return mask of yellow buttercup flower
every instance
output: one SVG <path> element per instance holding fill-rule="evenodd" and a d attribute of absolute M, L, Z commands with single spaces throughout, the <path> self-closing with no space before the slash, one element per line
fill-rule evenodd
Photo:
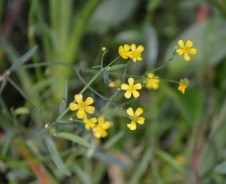
<path fill-rule="evenodd" d="M 149 73 L 148 72 L 147 77 L 145 81 L 145 87 L 148 89 L 154 89 L 154 90 L 159 88 L 159 83 L 160 81 L 157 76 L 156 77 L 153 73 Z"/>
<path fill-rule="evenodd" d="M 98 119 L 98 123 L 93 129 L 94 136 L 97 138 L 99 138 L 103 137 L 103 138 L 107 136 L 107 132 L 106 130 L 110 128 L 111 124 L 111 122 L 107 121 L 104 120 L 106 119 L 102 116 L 99 116 Z"/>
<path fill-rule="evenodd" d="M 132 93 L 134 97 L 134 98 L 138 98 L 140 94 L 137 90 L 141 89 L 142 88 L 141 83 L 134 84 L 134 80 L 133 78 L 129 78 L 128 80 L 128 84 L 123 83 L 121 86 L 122 91 L 123 90 L 126 90 L 126 93 L 124 95 L 127 99 L 131 97 Z"/>
<path fill-rule="evenodd" d="M 181 47 L 175 51 L 180 55 L 184 54 L 184 59 L 187 61 L 191 60 L 190 59 L 189 54 L 188 56 L 189 52 L 191 54 L 196 54 L 197 50 L 195 48 L 191 48 L 193 44 L 193 42 L 189 40 L 186 42 L 186 45 L 183 44 L 185 43 L 181 40 L 179 40 L 178 43 L 178 45 Z"/>
<path fill-rule="evenodd" d="M 187 78 L 183 78 L 185 79 L 182 79 L 179 81 L 179 85 L 178 90 L 182 92 L 184 95 L 185 91 L 185 90 L 189 84 L 189 80 Z"/>
<path fill-rule="evenodd" d="M 136 45 L 134 44 L 133 44 L 131 46 L 131 52 L 130 50 L 127 54 L 132 60 L 133 58 L 133 62 L 136 62 L 137 60 L 140 61 L 142 60 L 141 54 L 144 50 L 144 47 L 141 45 L 139 45 L 136 49 Z"/>
<path fill-rule="evenodd" d="M 95 110 L 95 107 L 93 106 L 88 106 L 90 105 L 94 103 L 94 102 L 93 98 L 89 97 L 84 101 L 83 100 L 83 96 L 80 94 L 78 94 L 74 96 L 74 98 L 77 103 L 71 103 L 70 102 L 69 107 L 71 111 L 75 111 L 78 110 L 76 116 L 80 119 L 86 118 L 86 113 L 84 112 L 90 113 L 88 114 L 93 114 Z"/>
<path fill-rule="evenodd" d="M 140 124 L 143 124 L 145 120 L 146 119 L 142 117 L 138 117 L 143 113 L 143 109 L 139 107 L 139 108 L 136 109 L 135 114 L 132 108 L 131 107 L 127 109 L 127 114 L 128 114 L 130 119 L 132 120 L 130 124 L 127 124 L 127 127 L 131 130 L 135 130 L 136 128 L 136 122 Z"/>
<path fill-rule="evenodd" d="M 130 50 L 130 46 L 126 44 L 125 43 L 124 47 L 121 45 L 118 50 L 120 56 L 124 59 L 128 59 L 128 51 Z"/>
<path fill-rule="evenodd" d="M 97 120 L 96 118 L 92 118 L 88 119 L 84 119 L 83 121 L 85 125 L 85 128 L 88 130 L 94 128 L 96 124 Z"/>

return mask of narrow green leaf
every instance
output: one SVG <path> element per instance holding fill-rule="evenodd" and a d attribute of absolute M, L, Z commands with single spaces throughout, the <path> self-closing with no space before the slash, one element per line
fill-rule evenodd
<path fill-rule="evenodd" d="M 104 152 L 97 151 L 95 152 L 94 153 L 92 157 L 105 162 L 109 164 L 112 164 L 117 165 L 125 169 L 130 169 L 130 166 L 118 159 L 108 154 L 102 153 Z"/>
<path fill-rule="evenodd" d="M 4 80 L 1 85 L 0 90 L 0 95 L 1 95 L 6 85 L 7 81 L 8 80 Z"/>
<path fill-rule="evenodd" d="M 125 134 L 124 131 L 121 131 L 119 132 L 110 139 L 103 145 L 102 149 L 105 150 L 109 149 L 110 148 L 121 139 L 124 135 Z"/>
<path fill-rule="evenodd" d="M 87 174 L 83 172 L 79 166 L 75 165 L 73 165 L 72 169 L 73 169 L 80 180 L 82 184 L 91 184 L 92 183 L 89 178 Z"/>
<path fill-rule="evenodd" d="M 15 108 L 14 113 L 16 115 L 20 115 L 29 114 L 29 109 L 25 107 L 20 107 L 16 109 Z"/>
<path fill-rule="evenodd" d="M 226 174 L 226 161 L 223 162 L 215 167 L 214 171 L 215 169 L 215 173 L 216 172 L 220 174 Z"/>
<path fill-rule="evenodd" d="M 67 98 L 68 88 L 67 81 L 66 81 L 63 89 L 62 96 L 59 109 L 59 114 L 60 114 L 65 111 L 67 104 Z"/>
<path fill-rule="evenodd" d="M 91 68 L 96 69 L 101 68 L 101 65 L 94 65 L 96 66 L 92 66 Z"/>
<path fill-rule="evenodd" d="M 91 146 L 87 141 L 81 138 L 76 135 L 69 133 L 65 132 L 61 132 L 59 133 L 55 136 L 62 138 L 67 139 L 71 141 L 75 142 L 85 147 L 90 148 Z"/>
<path fill-rule="evenodd" d="M 208 0 L 211 4 L 223 14 L 226 15 L 226 8 L 216 0 Z"/>
<path fill-rule="evenodd" d="M 107 71 L 111 71 L 116 70 L 122 68 L 123 68 L 128 64 L 117 64 L 119 65 L 114 65 L 110 67 L 107 68 Z"/>
<path fill-rule="evenodd" d="M 4 138 L 2 142 L 1 149 L 0 148 L 1 152 L 1 155 L 4 156 L 5 156 L 5 155 L 9 149 L 11 145 L 12 141 L 13 133 L 12 129 L 10 129 L 6 131 L 4 135 Z"/>
<path fill-rule="evenodd" d="M 53 142 L 50 138 L 48 138 L 48 137 L 44 139 L 46 145 L 49 152 L 51 156 L 53 161 L 59 170 L 63 173 L 69 176 L 70 176 L 70 173 L 66 167 L 61 159 L 57 150 Z"/>
<path fill-rule="evenodd" d="M 27 62 L 32 56 L 36 51 L 38 47 L 36 46 L 33 47 L 26 53 L 22 56 L 15 62 L 12 64 L 10 68 L 13 69 L 17 68 L 21 66 Z"/>
<path fill-rule="evenodd" d="M 106 71 L 104 71 L 103 75 L 104 83 L 108 83 L 108 78 L 109 80 L 108 76 L 108 72 Z"/>

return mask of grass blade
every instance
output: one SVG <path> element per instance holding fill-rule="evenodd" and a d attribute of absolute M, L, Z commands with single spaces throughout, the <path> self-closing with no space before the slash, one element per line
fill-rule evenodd
<path fill-rule="evenodd" d="M 68 88 L 67 81 L 66 81 L 63 89 L 62 96 L 59 109 L 59 114 L 60 114 L 65 111 L 67 103 L 67 98 Z"/>
<path fill-rule="evenodd" d="M 26 53 L 22 56 L 15 62 L 11 65 L 10 69 L 14 68 L 12 69 L 14 69 L 19 67 L 26 63 L 32 56 L 36 51 L 38 47 L 36 46 L 35 46 L 32 48 Z"/>
<path fill-rule="evenodd" d="M 59 133 L 55 136 L 69 140 L 73 142 L 75 142 L 85 147 L 90 148 L 91 146 L 87 141 L 81 138 L 76 135 L 69 133 L 65 132 L 61 132 Z"/>
<path fill-rule="evenodd" d="M 53 161 L 59 170 L 63 173 L 69 176 L 70 176 L 70 173 L 66 167 L 61 159 L 57 150 L 54 143 L 53 142 L 50 138 L 45 138 L 44 140 L 48 150 L 51 156 Z"/>

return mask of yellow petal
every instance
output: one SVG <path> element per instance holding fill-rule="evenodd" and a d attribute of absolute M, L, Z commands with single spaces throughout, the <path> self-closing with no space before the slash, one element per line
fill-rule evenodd
<path fill-rule="evenodd" d="M 133 78 L 129 78 L 128 81 L 128 82 L 130 86 L 134 84 L 134 79 Z"/>
<path fill-rule="evenodd" d="M 133 120 L 130 124 L 127 124 L 127 127 L 131 130 L 135 130 L 136 128 L 136 124 Z"/>
<path fill-rule="evenodd" d="M 134 113 L 132 108 L 131 107 L 127 109 L 127 113 L 129 116 L 134 117 Z"/>
<path fill-rule="evenodd" d="M 197 50 L 195 48 L 191 48 L 189 53 L 194 54 L 196 54 Z"/>
<path fill-rule="evenodd" d="M 129 51 L 130 50 L 130 46 L 127 44 L 124 45 L 124 50 Z"/>
<path fill-rule="evenodd" d="M 85 114 L 84 110 L 78 110 L 76 116 L 80 119 L 86 118 L 86 114 Z"/>
<path fill-rule="evenodd" d="M 127 56 L 131 58 L 133 57 L 133 53 L 134 52 L 130 51 L 128 53 L 127 51 Z"/>
<path fill-rule="evenodd" d="M 140 44 L 137 48 L 137 51 L 140 53 L 144 51 L 144 47 L 141 45 Z"/>
<path fill-rule="evenodd" d="M 96 123 L 97 121 L 97 119 L 95 118 L 91 118 L 90 121 L 93 121 L 91 122 Z"/>
<path fill-rule="evenodd" d="M 87 106 L 85 109 L 86 112 L 90 114 L 93 114 L 95 110 L 95 107 L 93 106 Z"/>
<path fill-rule="evenodd" d="M 182 49 L 184 46 L 184 42 L 181 40 L 180 41 L 179 39 L 178 44 Z"/>
<path fill-rule="evenodd" d="M 80 94 L 78 94 L 74 96 L 74 100 L 75 99 L 77 103 L 81 103 L 83 98 L 84 97 Z"/>
<path fill-rule="evenodd" d="M 124 83 L 121 85 L 121 89 L 124 90 L 128 90 L 129 89 L 129 85 L 128 85 Z"/>
<path fill-rule="evenodd" d="M 190 48 L 193 44 L 192 41 L 188 40 L 186 43 L 186 46 Z"/>
<path fill-rule="evenodd" d="M 140 116 L 137 122 L 140 124 L 143 124 L 145 120 L 145 118 L 141 117 Z"/>
<path fill-rule="evenodd" d="M 189 55 L 187 54 L 189 53 L 185 53 L 184 55 L 184 59 L 187 61 L 191 60 L 190 59 Z"/>
<path fill-rule="evenodd" d="M 134 44 L 131 45 L 131 49 L 132 51 L 136 50 L 136 45 Z"/>
<path fill-rule="evenodd" d="M 133 58 L 133 62 L 136 62 L 137 60 L 134 56 Z"/>
<path fill-rule="evenodd" d="M 73 111 L 74 111 L 78 109 L 78 104 L 72 103 L 70 103 L 69 106 L 70 110 Z"/>
<path fill-rule="evenodd" d="M 135 116 L 138 116 L 143 113 L 143 109 L 139 107 L 139 109 L 138 107 L 135 113 Z"/>
<path fill-rule="evenodd" d="M 106 119 L 102 116 L 99 116 L 98 119 L 98 123 L 100 124 L 104 124 L 105 120 Z"/>
<path fill-rule="evenodd" d="M 92 97 L 88 97 L 85 102 L 86 105 L 89 105 L 94 103 L 94 101 Z"/>
<path fill-rule="evenodd" d="M 140 95 L 140 93 L 139 92 L 135 90 L 134 92 L 133 90 L 133 94 L 134 98 L 138 98 Z"/>
<path fill-rule="evenodd" d="M 141 57 L 137 57 L 137 60 L 140 61 L 143 59 Z"/>
<path fill-rule="evenodd" d="M 182 55 L 184 53 L 183 49 L 177 49 L 176 52 L 180 55 Z"/>
<path fill-rule="evenodd" d="M 128 91 L 123 95 L 128 99 L 129 98 L 130 98 L 132 93 Z"/>
<path fill-rule="evenodd" d="M 136 89 L 141 89 L 142 88 L 141 83 L 138 83 L 134 85 Z"/>

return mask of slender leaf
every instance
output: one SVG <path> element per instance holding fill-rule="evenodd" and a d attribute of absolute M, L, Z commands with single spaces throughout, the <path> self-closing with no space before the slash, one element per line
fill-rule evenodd
<path fill-rule="evenodd" d="M 91 68 L 96 69 L 101 68 L 101 65 L 94 65 L 96 66 L 92 66 Z"/>
<path fill-rule="evenodd" d="M 109 164 L 112 164 L 117 165 L 125 169 L 130 169 L 130 166 L 118 159 L 108 154 L 105 154 L 99 151 L 96 151 L 95 153 L 94 151 L 93 158 L 95 158 L 99 160 L 103 161 Z"/>
<path fill-rule="evenodd" d="M 66 81 L 63 89 L 62 96 L 59 109 L 59 114 L 60 114 L 65 111 L 67 104 L 67 98 L 68 88 L 67 81 Z"/>
<path fill-rule="evenodd" d="M 114 65 L 110 67 L 107 68 L 107 71 L 111 71 L 119 69 L 124 67 L 128 65 L 126 64 L 117 64 L 119 65 Z"/>
<path fill-rule="evenodd" d="M 214 171 L 215 169 L 215 173 L 216 172 L 220 174 L 226 174 L 226 161 L 223 162 L 215 167 Z"/>
<path fill-rule="evenodd" d="M 16 109 L 15 108 L 14 113 L 16 115 L 20 115 L 29 114 L 29 109 L 25 107 L 20 107 Z"/>
<path fill-rule="evenodd" d="M 73 165 L 73 170 L 74 170 L 76 174 L 79 178 L 82 184 L 91 184 L 92 183 L 89 178 L 87 174 L 83 172 L 79 166 L 75 165 Z"/>
<path fill-rule="evenodd" d="M 0 95 L 1 95 L 6 85 L 7 81 L 8 80 L 4 80 L 1 85 L 0 90 Z"/>
<path fill-rule="evenodd" d="M 69 133 L 65 132 L 61 132 L 59 133 L 55 136 L 62 138 L 67 139 L 71 141 L 75 142 L 85 147 L 90 148 L 91 146 L 87 141 L 81 138 L 76 135 Z"/>
<path fill-rule="evenodd" d="M 59 170 L 63 173 L 69 176 L 70 176 L 70 173 L 66 167 L 61 159 L 57 150 L 53 142 L 50 138 L 46 137 L 48 138 L 43 139 L 45 140 L 45 143 L 49 152 L 51 156 L 53 161 Z"/>
<path fill-rule="evenodd" d="M 109 149 L 110 148 L 121 139 L 124 135 L 125 134 L 124 131 L 121 131 L 119 132 L 110 139 L 103 145 L 102 149 L 105 150 Z"/>
<path fill-rule="evenodd" d="M 38 47 L 36 46 L 35 46 L 32 48 L 26 53 L 22 56 L 15 62 L 12 64 L 10 68 L 13 69 L 17 68 L 21 66 L 27 62 L 32 56 L 36 51 Z"/>
<path fill-rule="evenodd" d="M 109 78 L 108 77 L 108 72 L 106 71 L 104 71 L 103 75 L 104 83 L 108 83 Z"/>

